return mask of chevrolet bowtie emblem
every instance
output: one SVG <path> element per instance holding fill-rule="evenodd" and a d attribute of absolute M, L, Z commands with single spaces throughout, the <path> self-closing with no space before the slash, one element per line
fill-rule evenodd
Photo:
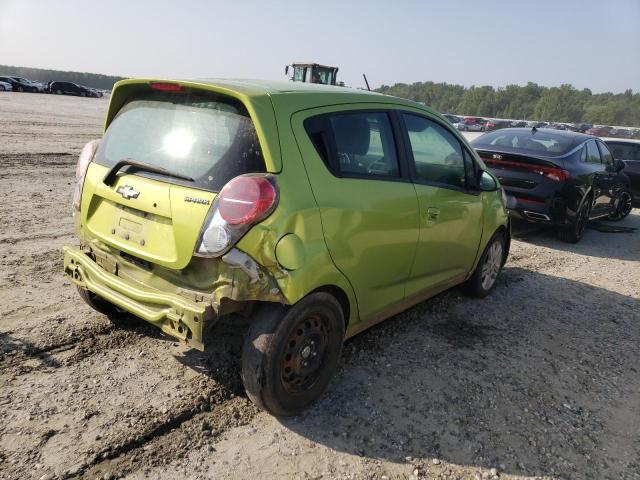
<path fill-rule="evenodd" d="M 122 186 L 117 189 L 117 193 L 120 194 L 123 198 L 127 199 L 136 198 L 139 196 L 140 192 L 135 190 L 131 186 L 125 185 L 126 186 Z"/>

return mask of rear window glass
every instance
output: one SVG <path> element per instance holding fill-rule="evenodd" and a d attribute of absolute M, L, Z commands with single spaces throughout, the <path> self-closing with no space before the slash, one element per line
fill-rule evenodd
<path fill-rule="evenodd" d="M 138 174 L 176 183 L 184 184 L 208 190 L 217 191 L 230 179 L 240 174 L 266 171 L 264 159 L 253 122 L 242 104 L 228 97 L 188 93 L 149 92 L 137 95 L 129 100 L 118 113 L 107 130 L 96 155 L 96 162 L 105 166 L 112 166 L 120 160 L 129 159 L 159 167 L 195 179 L 191 182 L 142 171 Z"/>
<path fill-rule="evenodd" d="M 505 151 L 521 152 L 549 156 L 559 156 L 568 152 L 572 146 L 573 138 L 555 134 L 551 131 L 537 130 L 534 134 L 529 131 L 514 131 L 509 129 L 507 130 L 500 130 L 490 133 L 481 136 L 471 142 L 472 146 L 477 149 L 488 148 L 498 148 Z"/>

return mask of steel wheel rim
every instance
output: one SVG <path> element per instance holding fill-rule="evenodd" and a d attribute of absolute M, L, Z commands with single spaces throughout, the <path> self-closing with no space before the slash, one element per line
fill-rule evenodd
<path fill-rule="evenodd" d="M 502 245 L 499 241 L 495 241 L 488 250 L 482 269 L 481 280 L 482 287 L 486 290 L 490 289 L 493 285 L 499 273 L 502 263 L 502 255 L 503 249 Z"/>
<path fill-rule="evenodd" d="M 300 319 L 292 330 L 285 345 L 285 349 L 280 364 L 280 377 L 283 388 L 287 393 L 294 394 L 301 393 L 312 387 L 318 380 L 328 352 L 328 335 L 327 324 L 319 314 L 311 314 Z"/>

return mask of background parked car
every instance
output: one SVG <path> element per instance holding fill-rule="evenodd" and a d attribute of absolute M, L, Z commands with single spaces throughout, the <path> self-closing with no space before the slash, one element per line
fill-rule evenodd
<path fill-rule="evenodd" d="M 502 129 L 481 136 L 470 142 L 493 173 L 498 177 L 507 194 L 512 195 L 514 201 L 509 206 L 512 214 L 528 221 L 558 226 L 560 239 L 574 243 L 579 241 L 589 220 L 606 217 L 612 220 L 619 220 L 627 216 L 631 209 L 629 193 L 629 178 L 623 173 L 624 165 L 621 161 L 616 161 L 606 145 L 599 138 L 572 132 L 547 129 Z"/>
<path fill-rule="evenodd" d="M 527 122 L 523 121 L 512 121 L 511 123 L 511 127 L 519 128 L 523 128 L 527 126 Z"/>
<path fill-rule="evenodd" d="M 625 164 L 624 172 L 629 177 L 630 183 L 630 192 L 632 196 L 632 203 L 635 208 L 640 208 L 640 141 L 612 139 L 605 139 L 604 141 L 611 151 L 616 160 L 622 160 Z"/>
<path fill-rule="evenodd" d="M 485 131 L 492 131 L 504 128 L 508 128 L 512 125 L 510 121 L 496 120 L 488 120 L 485 124 Z"/>
<path fill-rule="evenodd" d="M 85 97 L 88 96 L 95 96 L 90 88 L 84 86 L 69 82 L 64 82 L 54 81 L 49 84 L 50 92 L 56 94 L 61 94 L 81 96 Z"/>
<path fill-rule="evenodd" d="M 18 82 L 29 88 L 24 90 L 34 93 L 38 92 L 41 93 L 45 91 L 45 86 L 43 83 L 21 77 L 17 77 L 13 76 L 12 78 Z"/>
<path fill-rule="evenodd" d="M 462 120 L 462 118 L 455 115 L 447 114 L 443 114 L 444 117 L 452 124 L 456 124 L 461 122 Z"/>
<path fill-rule="evenodd" d="M 38 92 L 38 88 L 26 79 L 22 79 L 19 77 L 4 76 L 0 76 L 0 81 L 11 84 L 14 91 L 21 92 Z"/>
<path fill-rule="evenodd" d="M 0 81 L 0 91 L 12 91 L 13 89 L 12 85 L 10 83 L 2 81 Z"/>
<path fill-rule="evenodd" d="M 614 130 L 613 127 L 607 126 L 602 126 L 598 127 L 592 127 L 584 132 L 588 135 L 600 136 L 609 137 L 612 130 Z"/>
<path fill-rule="evenodd" d="M 582 133 L 586 133 L 586 131 L 594 127 L 593 126 L 593 125 L 589 123 L 581 123 L 577 125 L 577 128 L 578 132 Z"/>
<path fill-rule="evenodd" d="M 478 132 L 485 131 L 486 120 L 482 118 L 472 117 L 468 117 L 458 124 L 457 129 L 463 131 L 467 131 Z"/>

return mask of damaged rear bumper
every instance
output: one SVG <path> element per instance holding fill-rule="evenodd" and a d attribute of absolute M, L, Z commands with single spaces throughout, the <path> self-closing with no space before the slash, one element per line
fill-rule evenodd
<path fill-rule="evenodd" d="M 64 246 L 64 270 L 74 283 L 96 294 L 120 308 L 129 312 L 157 326 L 164 332 L 185 342 L 189 345 L 200 350 L 204 350 L 203 337 L 204 323 L 208 305 L 203 302 L 196 302 L 174 293 L 166 292 L 144 287 L 133 283 L 108 272 L 102 268 L 81 250 L 77 248 Z"/>

